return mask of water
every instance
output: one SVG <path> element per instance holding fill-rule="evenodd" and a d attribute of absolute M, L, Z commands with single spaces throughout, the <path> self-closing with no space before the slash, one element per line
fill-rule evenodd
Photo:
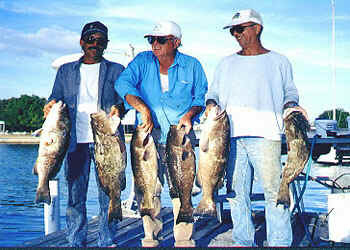
<path fill-rule="evenodd" d="M 0 247 L 5 246 L 16 246 L 20 245 L 25 241 L 40 237 L 44 235 L 44 219 L 43 217 L 44 209 L 42 204 L 38 205 L 34 203 L 37 181 L 37 176 L 32 175 L 32 168 L 35 162 L 37 155 L 38 145 L 10 145 L 0 144 Z M 323 213 L 327 211 L 327 195 L 330 191 L 319 184 L 315 182 L 309 182 L 309 185 L 304 196 L 304 202 L 307 211 Z M 89 218 L 97 215 L 99 207 L 98 204 L 96 183 L 94 170 L 91 167 L 87 205 L 87 214 Z M 60 219 L 61 225 L 61 229 L 65 229 L 65 216 L 67 196 L 66 184 L 63 176 L 64 172 L 62 168 L 58 175 L 60 182 L 60 211 L 61 215 Z M 162 193 L 162 206 L 171 207 L 171 201 L 168 192 L 168 188 L 166 184 Z M 128 165 L 126 169 L 127 179 L 127 183 L 131 183 L 131 178 L 132 174 L 130 164 L 130 156 L 128 153 Z M 131 185 L 127 185 L 126 189 L 122 193 L 122 200 L 127 199 L 129 195 Z M 256 202 L 254 208 L 258 209 L 263 209 L 263 202 Z M 200 195 L 193 198 L 193 205 L 195 206 L 199 203 Z M 254 192 L 261 192 L 261 186 L 258 184 L 254 186 Z M 311 175 L 317 175 L 317 172 L 312 172 Z M 229 208 L 226 202 L 224 208 Z M 222 189 L 220 193 L 225 192 Z M 317 171 L 315 167 L 313 171 Z"/>

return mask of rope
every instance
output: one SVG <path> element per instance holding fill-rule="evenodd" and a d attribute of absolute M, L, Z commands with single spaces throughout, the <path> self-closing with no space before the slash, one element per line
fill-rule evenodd
<path fill-rule="evenodd" d="M 295 204 L 299 204 L 299 203 L 301 200 L 306 189 L 307 183 L 309 179 L 309 176 L 311 168 L 312 162 L 313 162 L 312 157 L 313 150 L 317 135 L 315 135 L 312 140 L 312 142 L 309 157 L 306 169 L 305 180 L 301 191 L 295 203 Z M 291 214 L 293 214 L 297 206 L 294 206 L 294 207 Z"/>

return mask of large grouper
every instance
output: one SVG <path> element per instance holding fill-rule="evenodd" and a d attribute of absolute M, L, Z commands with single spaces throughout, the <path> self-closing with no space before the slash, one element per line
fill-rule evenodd
<path fill-rule="evenodd" d="M 202 126 L 202 130 L 200 135 L 199 148 L 199 163 L 197 175 L 197 182 L 202 188 L 202 198 L 194 212 L 195 215 L 206 216 L 216 216 L 216 205 L 214 201 L 214 194 L 223 184 L 223 180 L 225 176 L 227 162 L 228 162 L 230 146 L 230 123 L 226 111 L 221 109 L 222 108 L 218 105 L 212 107 L 207 111 L 208 113 L 206 118 Z"/>
<path fill-rule="evenodd" d="M 286 164 L 283 170 L 282 177 L 277 199 L 277 204 L 282 204 L 286 207 L 290 207 L 289 185 L 303 170 L 307 162 L 309 157 L 310 151 L 308 144 L 308 137 L 307 133 L 310 129 L 309 123 L 301 112 L 294 111 L 287 115 L 284 119 L 285 131 L 287 147 L 288 151 Z"/>
<path fill-rule="evenodd" d="M 38 156 L 33 169 L 34 174 L 38 175 L 38 182 L 35 201 L 37 203 L 45 202 L 43 203 L 51 204 L 51 199 L 49 187 L 49 180 L 54 178 L 60 170 L 61 166 L 69 145 L 71 124 L 68 114 L 68 110 L 66 106 L 62 101 L 57 101 L 52 107 L 43 124 L 42 128 L 34 132 L 35 136 L 40 136 L 40 140 L 38 152 Z"/>
<path fill-rule="evenodd" d="M 157 213 L 154 202 L 154 198 L 157 194 L 156 193 L 158 170 L 158 155 L 155 143 L 153 137 L 149 134 L 145 132 L 142 127 L 137 126 L 132 136 L 130 148 L 131 156 L 131 163 L 134 179 L 135 187 L 135 191 L 140 202 L 139 207 L 140 215 L 143 216 L 148 215 L 152 217 L 156 217 Z"/>
<path fill-rule="evenodd" d="M 127 156 L 125 142 L 118 130 L 121 121 L 119 117 L 115 116 L 110 117 L 103 111 L 90 114 L 91 120 L 91 124 L 95 146 L 95 157 L 98 180 L 104 192 L 108 195 L 110 199 L 108 213 L 108 221 L 111 222 L 115 220 L 122 220 L 121 191 L 125 189 L 126 185 L 125 169 L 127 164 Z"/>
<path fill-rule="evenodd" d="M 179 197 L 181 204 L 178 216 L 176 220 L 176 224 L 183 222 L 190 223 L 194 221 L 193 217 L 192 196 L 192 191 L 195 175 L 196 168 L 195 161 L 195 156 L 189 136 L 185 132 L 185 128 L 183 127 L 178 130 L 176 125 L 171 125 L 167 137 L 166 147 L 167 159 L 167 166 L 171 183 L 169 188 L 171 199 Z"/>

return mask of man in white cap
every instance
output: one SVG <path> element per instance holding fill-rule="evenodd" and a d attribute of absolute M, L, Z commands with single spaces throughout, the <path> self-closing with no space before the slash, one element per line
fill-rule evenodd
<path fill-rule="evenodd" d="M 170 125 L 175 125 L 179 128 L 183 126 L 189 137 L 193 140 L 195 136 L 192 127 L 193 123 L 205 106 L 205 95 L 207 91 L 207 80 L 200 62 L 193 57 L 184 54 L 178 51 L 182 36 L 180 27 L 172 21 L 163 21 L 156 24 L 151 32 L 144 36 L 152 46 L 152 50 L 139 53 L 131 62 L 115 83 L 115 89 L 125 101 L 126 109 L 135 108 L 137 112 L 137 124 L 154 137 L 160 158 L 159 162 L 158 185 L 154 202 L 157 208 L 154 216 L 144 214 L 142 217 L 145 237 L 142 241 L 142 246 L 147 247 L 159 246 L 159 236 L 162 229 L 162 222 L 159 216 L 161 206 L 160 197 L 165 175 L 168 183 L 173 206 L 174 218 L 174 230 L 175 246 L 196 246 L 191 238 L 193 229 L 193 218 L 188 221 L 184 221 L 177 224 L 176 219 L 179 213 L 180 201 L 174 194 L 166 164 L 166 140 Z"/>
<path fill-rule="evenodd" d="M 289 209 L 276 204 L 280 182 L 281 170 L 281 137 L 283 126 L 283 113 L 288 113 L 294 110 L 300 111 L 307 117 L 306 113 L 298 104 L 299 99 L 298 92 L 293 81 L 291 64 L 286 57 L 263 47 L 260 38 L 263 28 L 263 22 L 261 16 L 252 9 L 246 9 L 235 13 L 230 24 L 223 28 L 230 30 L 231 35 L 235 37 L 242 49 L 238 52 L 222 59 L 219 63 L 214 74 L 214 79 L 208 92 L 206 104 L 208 110 L 212 106 L 218 104 L 226 110 L 230 118 L 231 130 L 231 143 L 230 157 L 227 169 L 227 191 L 235 193 L 235 197 L 230 199 L 231 215 L 233 223 L 233 244 L 237 246 L 255 246 L 254 238 L 255 230 L 251 215 L 251 205 L 250 196 L 252 180 L 255 172 L 264 189 L 267 242 L 269 246 L 290 246 L 292 242 L 292 232 Z"/>

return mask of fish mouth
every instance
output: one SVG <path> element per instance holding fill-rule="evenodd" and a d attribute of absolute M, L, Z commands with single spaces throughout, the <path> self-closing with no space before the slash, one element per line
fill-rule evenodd
<path fill-rule="evenodd" d="M 226 114 L 226 110 L 223 110 L 218 114 L 217 115 L 214 119 L 216 121 L 222 119 Z"/>

